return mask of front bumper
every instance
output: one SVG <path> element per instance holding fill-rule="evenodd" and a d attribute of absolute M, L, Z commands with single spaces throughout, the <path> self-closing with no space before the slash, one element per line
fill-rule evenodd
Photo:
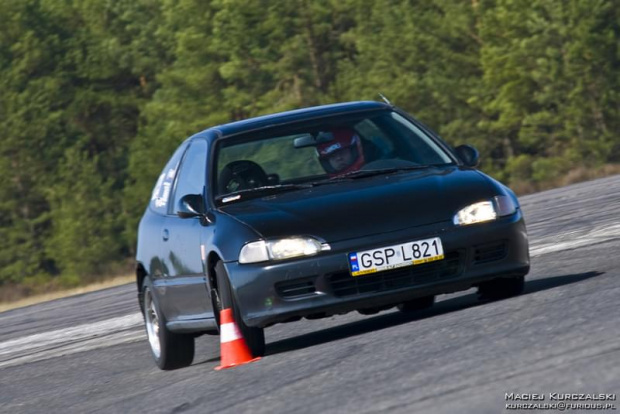
<path fill-rule="evenodd" d="M 332 249 L 312 257 L 276 262 L 251 264 L 225 263 L 243 320 L 249 326 L 265 326 L 305 316 L 310 317 L 326 316 L 361 309 L 380 308 L 401 303 L 419 297 L 465 290 L 482 282 L 496 278 L 525 275 L 529 270 L 528 240 L 521 210 L 513 215 L 493 222 L 461 227 L 456 227 L 450 223 L 441 223 L 329 244 Z M 436 236 L 441 238 L 445 254 L 445 260 L 355 277 L 349 275 L 348 253 L 413 241 Z"/>

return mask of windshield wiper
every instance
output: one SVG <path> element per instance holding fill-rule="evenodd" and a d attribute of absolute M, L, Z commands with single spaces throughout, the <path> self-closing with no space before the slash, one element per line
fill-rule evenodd
<path fill-rule="evenodd" d="M 398 167 L 385 168 L 368 170 L 360 170 L 354 171 L 323 180 L 311 183 L 314 185 L 320 185 L 334 183 L 368 177 L 397 173 L 407 171 L 431 168 L 440 165 L 448 165 L 446 164 L 430 164 L 426 165 L 417 165 Z"/>
<path fill-rule="evenodd" d="M 362 178 L 380 175 L 384 175 L 414 170 L 418 170 L 430 168 L 438 166 L 451 165 L 449 164 L 427 164 L 425 165 L 413 165 L 398 167 L 354 171 L 326 179 L 303 184 L 286 184 L 272 185 L 235 191 L 227 194 L 216 196 L 215 200 L 224 204 L 235 201 L 241 200 L 243 196 L 250 195 L 254 198 L 284 192 L 311 188 L 316 186 L 342 182 Z"/>
<path fill-rule="evenodd" d="M 404 171 L 424 169 L 432 167 L 432 165 L 414 165 L 416 166 L 396 167 L 384 168 L 378 169 L 353 171 L 345 174 L 334 177 L 333 179 L 344 178 L 360 178 L 377 175 L 387 174 Z"/>
<path fill-rule="evenodd" d="M 251 195 L 254 197 L 258 197 L 275 194 L 282 192 L 293 191 L 295 190 L 311 188 L 312 184 L 280 184 L 278 185 L 272 185 L 235 191 L 227 194 L 216 196 L 215 200 L 224 204 L 230 202 L 240 200 L 246 195 Z"/>

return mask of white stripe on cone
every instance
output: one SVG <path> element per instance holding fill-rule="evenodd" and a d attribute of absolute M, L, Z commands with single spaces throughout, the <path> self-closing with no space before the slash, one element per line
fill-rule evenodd
<path fill-rule="evenodd" d="M 238 326 L 234 323 L 225 323 L 220 326 L 220 342 L 222 343 L 231 342 L 242 338 L 241 332 L 239 330 Z"/>

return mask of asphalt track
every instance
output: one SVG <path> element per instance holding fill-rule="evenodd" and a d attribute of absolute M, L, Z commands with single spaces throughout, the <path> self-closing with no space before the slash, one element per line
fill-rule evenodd
<path fill-rule="evenodd" d="M 0 413 L 290 413 L 367 413 L 386 412 L 409 413 L 478 413 L 531 412 L 506 410 L 506 403 L 521 403 L 529 401 L 506 401 L 506 394 L 543 394 L 546 403 L 553 403 L 550 393 L 620 394 L 620 175 L 526 196 L 521 199 L 530 235 L 532 266 L 524 295 L 496 302 L 479 303 L 474 290 L 440 297 L 434 309 L 407 316 L 392 310 L 370 317 L 353 313 L 321 320 L 278 325 L 267 329 L 267 355 L 260 362 L 216 373 L 220 347 L 215 336 L 198 337 L 196 360 L 191 367 L 171 372 L 160 372 L 151 360 L 136 303 L 133 284 L 0 313 Z M 620 401 L 604 402 L 620 410 Z M 571 401 L 583 404 L 601 401 Z"/>

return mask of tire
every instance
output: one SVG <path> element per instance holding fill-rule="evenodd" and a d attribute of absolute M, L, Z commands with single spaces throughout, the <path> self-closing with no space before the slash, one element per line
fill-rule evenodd
<path fill-rule="evenodd" d="M 520 276 L 516 277 L 495 279 L 481 284 L 478 289 L 479 300 L 498 300 L 520 295 L 524 291 L 525 281 L 525 276 Z"/>
<path fill-rule="evenodd" d="M 216 263 L 215 269 L 217 284 L 221 307 L 219 310 L 232 308 L 234 319 L 249 348 L 254 358 L 265 355 L 265 342 L 264 329 L 257 327 L 249 327 L 244 323 L 238 306 L 234 298 L 228 275 L 221 261 Z"/>
<path fill-rule="evenodd" d="M 397 306 L 399 310 L 404 313 L 419 311 L 430 308 L 434 305 L 435 298 L 434 294 L 430 296 L 421 297 L 410 301 L 402 303 Z"/>
<path fill-rule="evenodd" d="M 190 366 L 193 360 L 195 351 L 195 343 L 194 336 L 186 334 L 179 334 L 169 331 L 166 327 L 166 320 L 153 294 L 152 284 L 148 276 L 144 281 L 142 289 L 142 308 L 145 322 L 145 326 L 147 337 L 153 357 L 158 367 L 163 370 L 172 370 Z"/>

